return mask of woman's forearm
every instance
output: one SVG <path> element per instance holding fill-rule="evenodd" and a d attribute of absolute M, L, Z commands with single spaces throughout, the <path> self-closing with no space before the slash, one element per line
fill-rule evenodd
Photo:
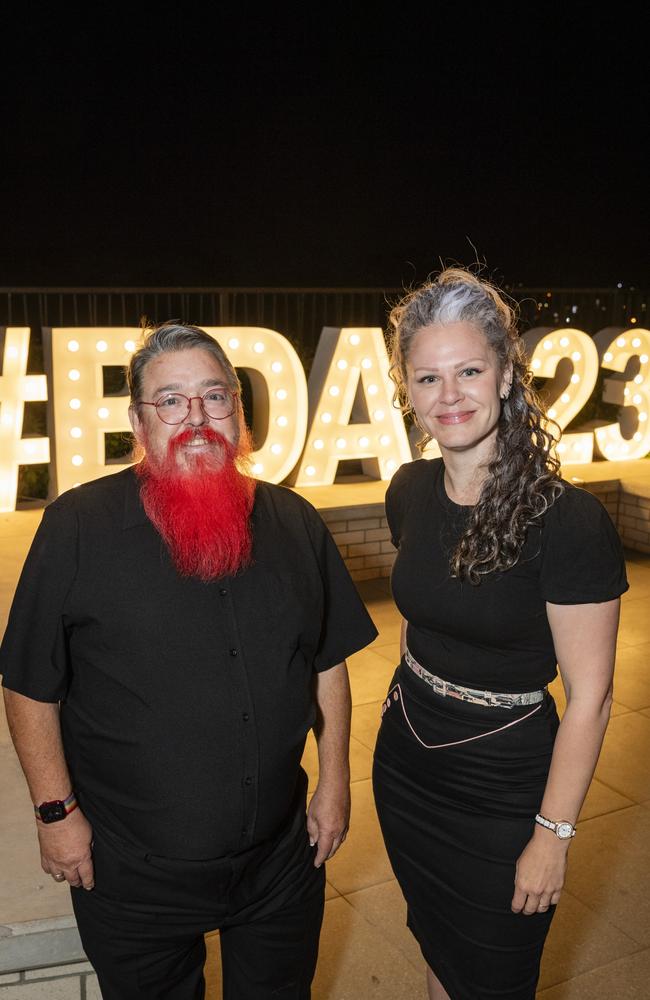
<path fill-rule="evenodd" d="M 582 702 L 575 700 L 569 700 L 556 737 L 549 774 L 540 811 L 546 817 L 554 821 L 565 820 L 575 824 L 592 780 L 610 715 L 612 693 L 608 693 L 602 703 Z"/>

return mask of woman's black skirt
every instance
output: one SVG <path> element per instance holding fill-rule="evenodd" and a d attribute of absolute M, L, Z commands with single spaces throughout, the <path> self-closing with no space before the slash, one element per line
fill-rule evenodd
<path fill-rule="evenodd" d="M 426 961 L 453 1000 L 481 1000 L 491 998 L 534 1000 L 542 949 L 555 910 L 529 916 L 511 912 L 516 861 L 534 832 L 534 818 L 541 805 L 559 720 L 550 694 L 541 704 L 508 709 L 487 707 L 439 696 L 402 662 L 392 680 L 376 745 L 373 778 L 377 811 L 391 864 L 408 904 L 408 924 L 419 943 Z"/>

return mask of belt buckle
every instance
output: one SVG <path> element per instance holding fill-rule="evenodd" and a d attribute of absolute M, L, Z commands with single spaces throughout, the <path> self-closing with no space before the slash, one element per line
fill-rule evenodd
<path fill-rule="evenodd" d="M 448 692 L 448 685 L 447 681 L 435 675 L 434 689 L 440 696 L 446 697 Z"/>
<path fill-rule="evenodd" d="M 499 694 L 493 693 L 491 704 L 495 707 L 501 707 L 511 709 L 515 703 L 515 699 L 512 695 L 504 694 Z"/>

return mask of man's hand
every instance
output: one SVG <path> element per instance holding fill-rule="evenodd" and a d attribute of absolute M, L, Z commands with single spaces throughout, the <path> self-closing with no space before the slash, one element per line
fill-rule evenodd
<path fill-rule="evenodd" d="M 94 872 L 92 858 L 92 828 L 78 807 L 63 820 L 47 824 L 37 821 L 42 870 L 60 882 L 67 881 L 71 886 L 80 887 L 90 890 L 94 887 Z"/>
<path fill-rule="evenodd" d="M 307 810 L 307 827 L 311 846 L 317 847 L 313 865 L 317 868 L 332 857 L 345 839 L 349 825 L 350 811 L 350 792 L 348 783 L 326 784 L 320 781 Z"/>
<path fill-rule="evenodd" d="M 515 889 L 511 905 L 513 912 L 528 915 L 547 911 L 550 905 L 556 905 L 559 901 L 566 874 L 568 848 L 570 841 L 561 841 L 551 832 L 537 829 L 517 861 L 515 881 Z"/>

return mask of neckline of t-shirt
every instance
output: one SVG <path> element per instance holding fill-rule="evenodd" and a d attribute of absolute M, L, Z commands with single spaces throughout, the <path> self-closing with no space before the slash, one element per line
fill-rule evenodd
<path fill-rule="evenodd" d="M 449 497 L 446 490 L 444 482 L 444 476 L 445 470 L 444 463 L 441 459 L 435 482 L 435 488 L 438 498 L 449 511 L 456 512 L 468 512 L 473 509 L 473 505 L 466 505 L 458 504 Z"/>

